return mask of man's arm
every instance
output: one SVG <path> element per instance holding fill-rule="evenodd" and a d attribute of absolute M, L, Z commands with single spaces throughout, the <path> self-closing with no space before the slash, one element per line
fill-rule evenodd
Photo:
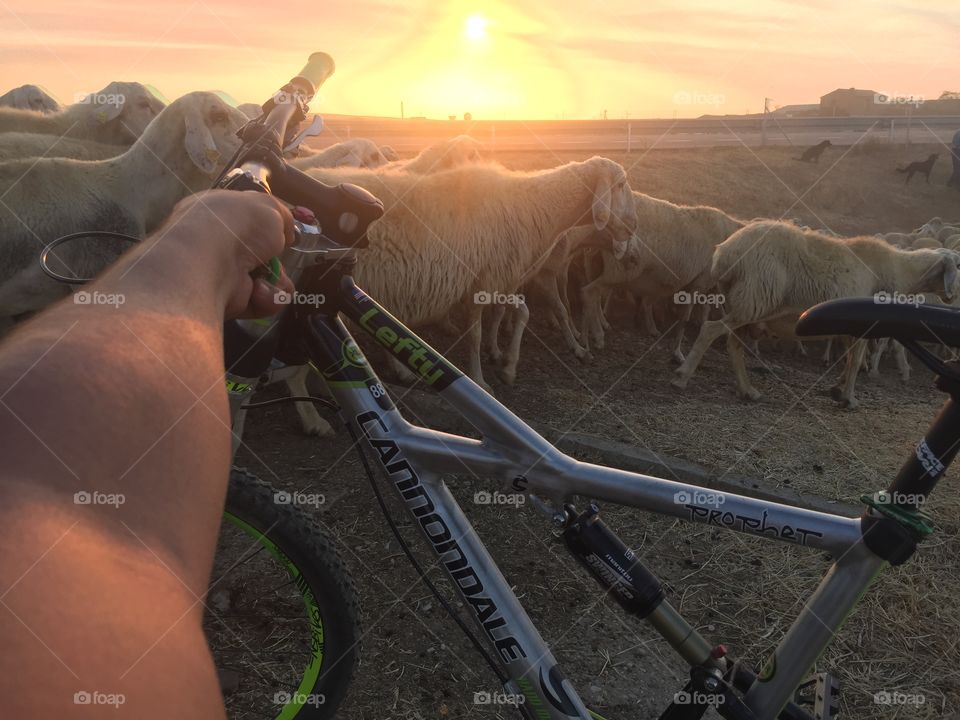
<path fill-rule="evenodd" d="M 124 715 L 139 718 L 212 718 L 224 716 L 216 675 L 201 628 L 202 598 L 208 583 L 229 471 L 230 435 L 222 353 L 222 327 L 225 316 L 271 312 L 273 288 L 249 274 L 292 239 L 292 218 L 272 197 L 253 193 L 213 192 L 183 201 L 165 226 L 84 290 L 92 302 L 80 305 L 70 297 L 19 328 L 0 344 L 0 574 L 0 706 L 4 717 L 98 716 L 106 710 L 74 705 L 77 691 L 122 695 Z M 113 504 L 78 504 L 76 493 L 98 494 Z"/>

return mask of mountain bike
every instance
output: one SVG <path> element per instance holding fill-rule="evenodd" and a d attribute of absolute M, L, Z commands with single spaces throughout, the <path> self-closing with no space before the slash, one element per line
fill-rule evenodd
<path fill-rule="evenodd" d="M 579 461 L 561 452 L 461 372 L 354 283 L 351 274 L 366 244 L 366 230 L 384 211 L 374 196 L 354 186 L 328 186 L 288 166 L 282 156 L 316 89 L 333 71 L 332 59 L 318 53 L 304 71 L 263 107 L 263 115 L 240 131 L 243 144 L 218 181 L 217 187 L 268 192 L 296 207 L 297 240 L 269 269 L 276 274 L 281 263 L 302 294 L 318 301 L 292 304 L 270 321 L 232 321 L 225 326 L 227 384 L 238 445 L 245 412 L 264 403 L 250 403 L 250 396 L 274 364 L 311 365 L 322 375 L 334 401 L 303 397 L 266 401 L 318 401 L 334 410 L 356 445 L 388 524 L 418 573 L 500 681 L 518 712 L 529 720 L 600 719 L 585 706 L 442 479 L 466 471 L 524 496 L 548 518 L 550 530 L 623 611 L 650 624 L 690 667 L 689 679 L 660 716 L 666 720 L 700 718 L 709 710 L 734 720 L 826 720 L 837 715 L 837 683 L 829 673 L 808 674 L 871 583 L 883 569 L 906 562 L 933 527 L 922 506 L 957 453 L 960 436 L 960 371 L 919 344 L 927 341 L 960 346 L 960 314 L 943 307 L 875 305 L 871 299 L 835 301 L 811 309 L 798 321 L 798 334 L 895 338 L 929 367 L 950 399 L 887 489 L 864 497 L 861 516 L 845 517 Z M 238 545 L 229 546 L 225 570 L 272 558 L 282 580 L 262 588 L 258 566 L 246 590 L 252 605 L 275 589 L 288 595 L 267 603 L 255 633 L 256 647 L 234 642 L 236 653 L 266 651 L 282 635 L 278 664 L 297 678 L 242 717 L 333 718 L 356 661 L 358 632 L 355 596 L 331 540 L 300 506 L 277 500 L 277 492 L 242 471 L 234 471 L 225 518 L 249 549 L 233 562 Z M 773 653 L 758 665 L 732 657 L 724 645 L 704 638 L 670 603 L 659 580 L 600 517 L 601 501 L 825 552 L 834 561 Z M 479 431 L 479 440 L 412 425 L 403 416 L 343 322 L 345 317 L 443 398 Z M 472 618 L 462 618 L 429 579 L 390 518 L 380 486 L 391 486 Z M 214 615 L 234 604 L 233 597 L 219 602 L 217 571 L 207 601 Z M 585 509 L 575 507 L 574 497 L 590 499 Z M 229 647 L 232 636 L 226 629 L 218 635 Z M 305 666 L 292 661 L 297 651 L 305 655 Z"/>

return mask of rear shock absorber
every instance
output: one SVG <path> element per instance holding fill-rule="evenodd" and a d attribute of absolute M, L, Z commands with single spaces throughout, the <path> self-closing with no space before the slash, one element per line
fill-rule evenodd
<path fill-rule="evenodd" d="M 702 665 L 723 670 L 726 664 L 722 659 L 724 652 L 723 646 L 713 648 L 666 600 L 660 581 L 637 559 L 634 554 L 600 518 L 598 505 L 592 504 L 580 515 L 571 504 L 564 507 L 568 520 L 561 535 L 569 550 L 608 593 L 626 612 L 650 623 L 669 644 L 692 666 Z"/>

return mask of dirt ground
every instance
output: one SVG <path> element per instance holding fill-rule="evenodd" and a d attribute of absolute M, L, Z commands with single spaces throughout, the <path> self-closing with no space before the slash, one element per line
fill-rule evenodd
<path fill-rule="evenodd" d="M 588 366 L 558 349 L 564 344 L 533 309 L 515 387 L 494 383 L 499 401 L 557 437 L 568 432 L 591 433 L 780 487 L 854 503 L 861 494 L 885 487 L 944 399 L 917 361 L 909 384 L 902 385 L 889 357 L 877 381 L 861 375 L 858 412 L 839 409 L 827 394 L 841 367 L 822 364 L 820 344 L 810 343 L 808 358 L 766 344 L 747 362 L 763 398 L 751 405 L 736 399 L 728 360 L 718 342 L 683 393 L 668 386 L 673 368 L 665 341 L 640 336 L 626 311 L 616 314 L 606 349 Z M 517 717 L 509 708 L 474 704 L 474 693 L 498 690 L 496 681 L 402 556 L 381 515 L 345 432 L 323 442 L 300 435 L 295 409 L 285 404 L 250 415 L 239 463 L 283 489 L 323 493 L 327 499 L 317 516 L 332 531 L 360 589 L 365 625 L 361 666 L 340 717 L 356 720 Z M 906 160 L 926 157 L 927 148 L 833 149 L 816 167 L 796 162 L 788 149 L 657 151 L 614 157 L 628 167 L 633 188 L 678 202 L 713 204 L 742 217 L 793 217 L 846 234 L 912 229 L 933 216 L 960 218 L 960 193 L 944 188 L 948 165 L 942 159 L 928 185 L 916 179 L 906 189 L 891 168 Z M 472 500 L 482 481 L 454 477 L 450 486 L 588 706 L 609 718 L 656 718 L 685 680 L 685 668 L 651 629 L 621 613 L 553 539 L 548 522 L 531 508 L 477 506 Z M 960 718 L 960 626 L 959 505 L 951 471 L 929 505 L 938 530 L 907 565 L 887 572 L 878 580 L 816 668 L 837 673 L 842 683 L 845 718 Z M 733 655 L 758 664 L 778 641 L 829 564 L 824 556 L 808 551 L 606 505 L 604 518 L 664 582 L 671 602 L 710 640 L 726 644 Z M 462 366 L 466 343 L 429 328 L 424 339 Z M 512 167 L 545 167 L 577 158 L 519 154 L 499 159 Z M 922 697 L 922 704 L 885 705 L 874 702 L 877 692 Z M 420 542 L 394 504 L 394 513 L 412 542 Z"/>

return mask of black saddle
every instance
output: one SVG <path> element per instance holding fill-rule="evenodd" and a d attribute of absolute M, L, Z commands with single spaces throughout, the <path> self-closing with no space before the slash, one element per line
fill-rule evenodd
<path fill-rule="evenodd" d="M 833 335 L 848 335 L 866 339 L 893 338 L 903 343 L 928 342 L 960 347 L 960 308 L 942 305 L 922 304 L 883 303 L 871 298 L 853 298 L 824 302 L 809 309 L 801 315 L 796 326 L 796 334 L 802 336 Z"/>

